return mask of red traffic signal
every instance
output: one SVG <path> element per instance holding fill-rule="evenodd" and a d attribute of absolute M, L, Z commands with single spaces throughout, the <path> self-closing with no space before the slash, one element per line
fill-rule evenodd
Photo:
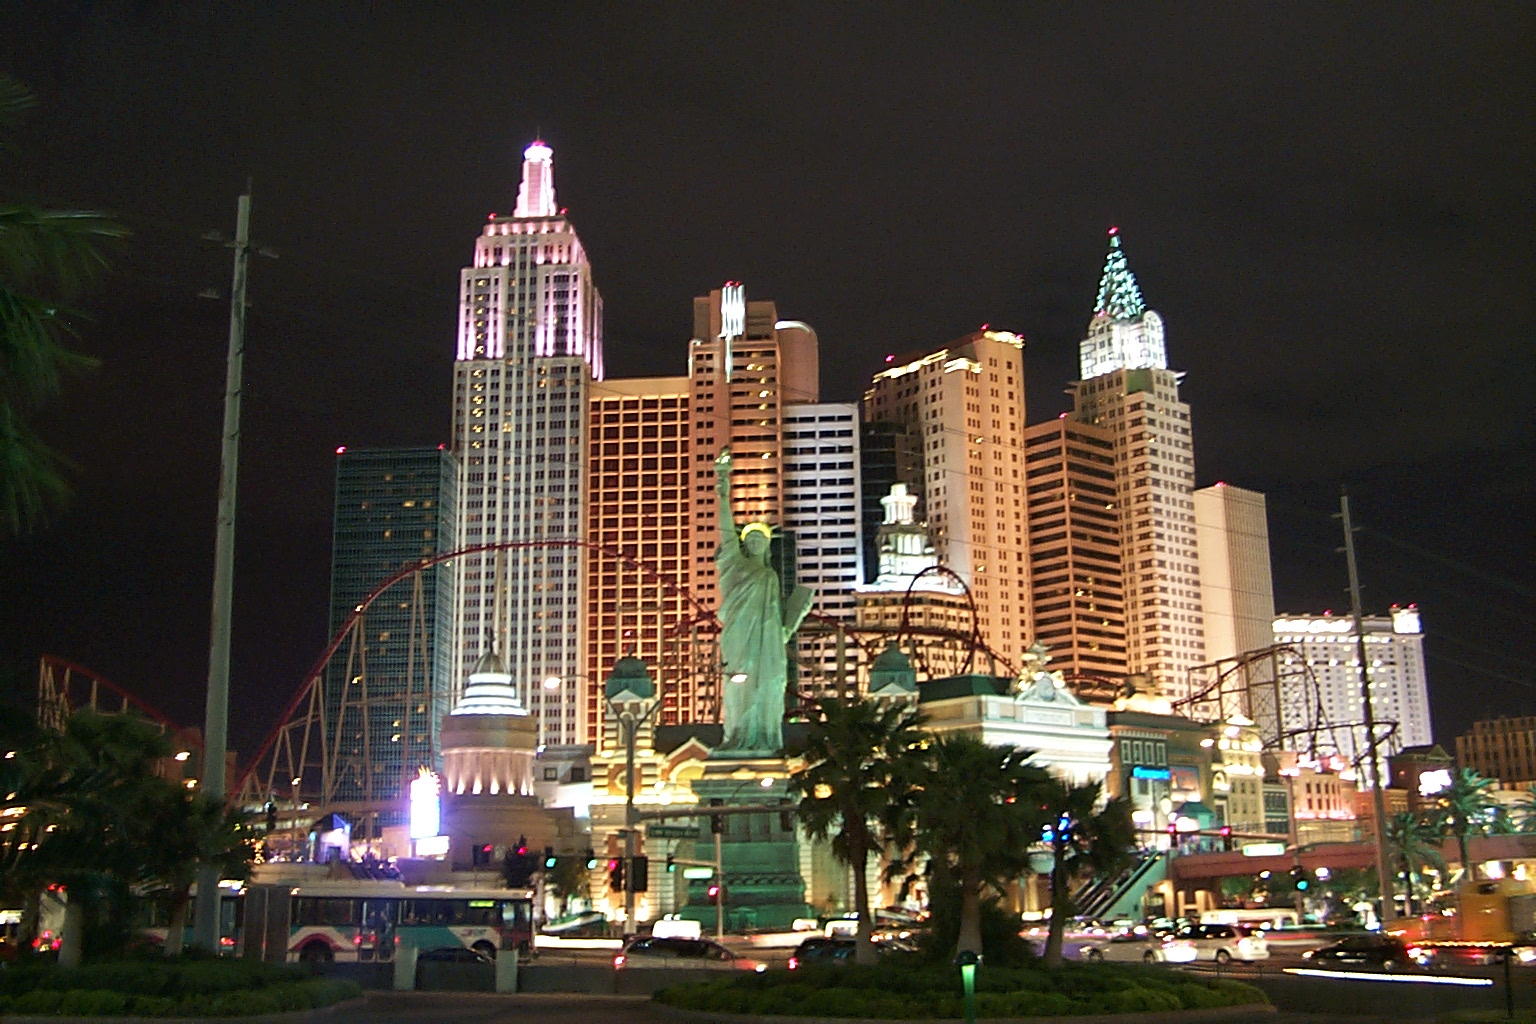
<path fill-rule="evenodd" d="M 707 889 L 707 899 L 710 904 L 718 904 L 719 902 L 722 890 L 720 884 L 710 884 Z"/>

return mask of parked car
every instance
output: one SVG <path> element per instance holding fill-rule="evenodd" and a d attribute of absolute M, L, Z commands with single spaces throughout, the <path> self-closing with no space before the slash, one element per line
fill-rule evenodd
<path fill-rule="evenodd" d="M 493 959 L 481 950 L 462 946 L 445 946 L 420 950 L 417 955 L 418 962 L 492 963 Z"/>
<path fill-rule="evenodd" d="M 1195 950 L 1189 945 L 1176 945 L 1171 947 L 1161 939 L 1151 935 L 1119 934 L 1103 939 L 1082 943 L 1078 950 L 1078 957 L 1088 962 L 1187 962 L 1195 958 Z"/>
<path fill-rule="evenodd" d="M 720 944 L 702 939 L 646 936 L 630 940 L 612 960 L 615 970 L 646 968 L 685 968 L 690 969 L 766 971 L 767 963 L 753 958 L 739 956 Z"/>
<path fill-rule="evenodd" d="M 1330 944 L 1303 952 L 1302 958 L 1310 962 L 1309 966 L 1334 968 L 1367 967 L 1389 972 L 1411 968 L 1418 959 L 1403 940 L 1389 935 L 1373 933 L 1349 936 Z"/>
<path fill-rule="evenodd" d="M 1183 962 L 1195 960 L 1212 960 L 1220 965 L 1236 960 L 1250 962 L 1268 958 L 1269 952 L 1262 930 L 1243 925 L 1229 924 L 1196 924 L 1185 926 L 1164 942 L 1164 953 L 1167 959 Z"/>
<path fill-rule="evenodd" d="M 788 969 L 795 970 L 803 966 L 833 964 L 852 963 L 856 944 L 854 939 L 839 937 L 818 936 L 804 940 L 797 946 L 787 962 Z"/>

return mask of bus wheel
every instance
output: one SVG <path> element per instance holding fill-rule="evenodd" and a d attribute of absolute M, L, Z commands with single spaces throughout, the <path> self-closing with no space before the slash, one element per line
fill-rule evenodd
<path fill-rule="evenodd" d="M 497 950 L 493 944 L 487 941 L 482 940 L 473 944 L 471 948 L 494 961 L 496 957 Z"/>
<path fill-rule="evenodd" d="M 329 946 L 320 942 L 312 942 L 303 947 L 300 952 L 300 961 L 307 963 L 327 963 L 333 961 L 334 957 L 333 952 Z"/>

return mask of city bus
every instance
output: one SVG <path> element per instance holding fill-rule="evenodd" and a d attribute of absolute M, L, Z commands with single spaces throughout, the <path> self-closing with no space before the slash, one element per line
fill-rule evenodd
<path fill-rule="evenodd" d="M 246 889 L 241 940 L 243 954 L 269 960 L 366 962 L 392 960 L 397 947 L 410 946 L 422 950 L 449 947 L 471 948 L 493 958 L 502 950 L 530 951 L 532 942 L 533 900 L 529 890 L 421 886 L 415 888 L 394 880 L 336 880 L 297 885 L 249 885 Z"/>

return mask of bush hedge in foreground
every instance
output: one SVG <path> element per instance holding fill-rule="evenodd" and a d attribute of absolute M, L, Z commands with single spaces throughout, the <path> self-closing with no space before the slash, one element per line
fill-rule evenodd
<path fill-rule="evenodd" d="M 49 965 L 25 965 L 0 973 L 0 1012 L 22 1015 L 55 1015 L 67 1017 L 122 1016 L 176 1017 L 197 1016 L 247 1016 L 323 1007 L 359 995 L 362 989 L 352 981 L 311 977 L 302 969 L 238 960 L 189 959 L 91 964 L 68 970 Z"/>
<path fill-rule="evenodd" d="M 766 1014 L 906 1020 L 964 1016 L 959 971 L 953 968 L 919 968 L 889 963 L 876 966 L 814 967 L 795 972 L 776 971 L 666 988 L 655 995 L 656 1000 L 679 1008 L 728 1013 Z M 1255 987 L 1226 979 L 1201 979 L 1156 968 L 1099 964 L 1067 965 L 1055 971 L 982 967 L 976 974 L 976 1012 L 981 1017 L 1036 1016 L 1163 1011 L 1268 1003 L 1267 997 Z"/>

